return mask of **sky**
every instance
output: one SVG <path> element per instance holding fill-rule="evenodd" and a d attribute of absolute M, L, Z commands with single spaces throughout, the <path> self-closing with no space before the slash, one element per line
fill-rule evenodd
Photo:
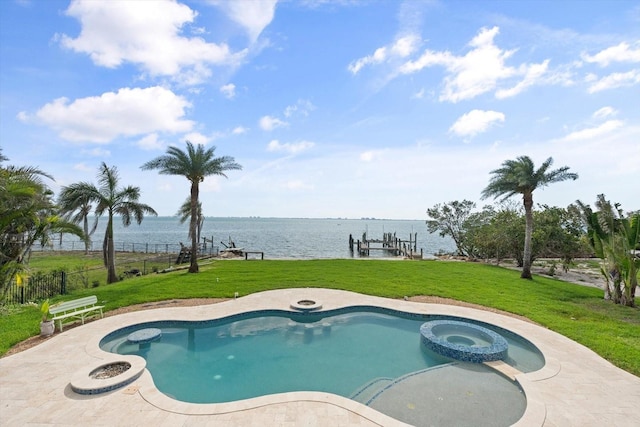
<path fill-rule="evenodd" d="M 81 181 L 96 182 L 101 162 L 118 168 L 121 184 L 141 187 L 141 200 L 163 216 L 174 215 L 189 193 L 188 180 L 141 170 L 140 165 L 165 153 L 168 146 L 185 147 L 185 141 L 215 148 L 215 156 L 232 156 L 243 170 L 206 178 L 200 186 L 204 214 L 210 216 L 312 217 L 426 219 L 426 210 L 437 204 L 466 199 L 476 202 L 479 209 L 495 200 L 481 200 L 481 192 L 504 161 L 527 155 L 537 166 L 552 156 L 554 169 L 567 165 L 580 179 L 553 184 L 534 191 L 534 203 L 563 207 L 578 200 L 591 205 L 601 193 L 627 211 L 640 209 L 640 1 L 590 1 L 252 0 L 140 0 L 118 1 L 0 0 L 0 146 L 8 164 L 36 166 L 56 178 L 48 184 L 57 193 L 62 186 Z"/>

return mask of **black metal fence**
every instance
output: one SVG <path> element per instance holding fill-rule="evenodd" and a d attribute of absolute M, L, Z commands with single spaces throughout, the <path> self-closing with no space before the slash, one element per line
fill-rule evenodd
<path fill-rule="evenodd" d="M 37 272 L 18 282 L 15 278 L 9 285 L 4 298 L 0 297 L 0 304 L 22 304 L 39 301 L 59 295 L 64 295 L 68 293 L 72 293 L 76 290 L 99 286 L 106 283 L 106 269 L 100 266 L 91 268 L 78 268 L 70 270 L 64 270 L 45 272 Z M 179 264 L 177 253 L 156 253 L 144 254 L 118 251 L 119 257 L 116 263 L 116 271 L 120 280 L 125 280 L 132 277 L 171 271 Z M 199 247 L 199 257 L 206 257 L 217 256 L 219 252 L 218 247 L 213 245 Z"/>
<path fill-rule="evenodd" d="M 14 279 L 7 292 L 4 303 L 11 304 L 23 304 L 30 301 L 36 301 L 46 299 L 58 295 L 64 295 L 67 291 L 67 273 L 63 271 L 54 271 L 46 273 L 37 273 L 32 275 L 26 280 L 19 284 Z"/>
<path fill-rule="evenodd" d="M 116 252 L 125 252 L 155 254 L 164 254 L 179 253 L 184 245 L 177 243 L 145 243 L 122 241 L 114 241 L 114 247 Z M 47 245 L 33 245 L 31 252 L 66 251 L 85 251 L 85 245 L 83 242 L 70 240 L 64 241 L 57 241 Z M 201 256 L 205 255 L 216 256 L 219 250 L 219 246 L 206 242 L 198 244 L 198 252 Z M 90 242 L 89 251 L 102 250 L 102 241 L 98 242 Z"/>

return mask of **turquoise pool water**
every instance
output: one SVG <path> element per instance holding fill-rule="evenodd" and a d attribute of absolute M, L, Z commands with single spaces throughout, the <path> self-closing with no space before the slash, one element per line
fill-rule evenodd
<path fill-rule="evenodd" d="M 144 357 L 158 390 L 178 400 L 195 403 L 214 403 L 231 401 L 290 391 L 322 391 L 350 397 L 377 378 L 398 378 L 407 374 L 451 362 L 420 345 L 420 325 L 437 317 L 412 315 L 371 308 L 356 308 L 326 313 L 298 314 L 281 311 L 255 312 L 207 322 L 156 322 L 137 325 L 116 331 L 103 339 L 100 345 L 104 350 L 120 354 L 135 354 Z M 509 341 L 508 362 L 524 372 L 536 370 L 544 365 L 544 360 L 538 350 L 526 340 L 499 328 L 494 328 Z M 162 332 L 160 339 L 143 344 L 127 342 L 127 335 L 144 328 L 159 328 Z"/>

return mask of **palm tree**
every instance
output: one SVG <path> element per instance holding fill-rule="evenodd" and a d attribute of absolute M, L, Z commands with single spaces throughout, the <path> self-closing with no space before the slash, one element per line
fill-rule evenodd
<path fill-rule="evenodd" d="M 98 218 L 107 211 L 108 220 L 103 243 L 103 258 L 104 264 L 107 269 L 107 283 L 113 283 L 118 281 L 115 266 L 115 252 L 113 234 L 113 219 L 114 215 L 121 215 L 124 227 L 130 226 L 133 217 L 139 225 L 142 221 L 145 214 L 157 215 L 156 211 L 149 206 L 138 202 L 140 195 L 140 188 L 132 186 L 122 188 L 118 187 L 119 176 L 116 167 L 109 167 L 103 162 L 99 168 L 98 180 L 99 186 L 84 182 L 78 183 L 68 187 L 73 194 L 85 200 L 97 203 L 95 213 Z"/>
<path fill-rule="evenodd" d="M 612 204 L 606 199 L 604 194 L 599 194 L 595 205 L 598 210 L 594 211 L 587 205 L 578 200 L 576 204 L 582 214 L 583 220 L 586 225 L 589 242 L 597 257 L 601 259 L 601 273 L 605 280 L 605 299 L 611 299 L 614 303 L 634 307 L 635 303 L 635 291 L 638 285 L 638 275 L 640 271 L 640 258 L 636 255 L 640 247 L 640 212 L 630 213 L 625 217 L 618 204 Z"/>
<path fill-rule="evenodd" d="M 536 170 L 532 160 L 527 156 L 521 156 L 514 160 L 507 160 L 503 162 L 502 167 L 492 171 L 493 176 L 489 184 L 482 192 L 482 198 L 485 199 L 490 197 L 506 199 L 517 194 L 522 194 L 525 213 L 525 238 L 523 258 L 523 269 L 520 278 L 531 279 L 531 259 L 532 249 L 531 245 L 533 230 L 533 191 L 553 183 L 564 181 L 569 179 L 574 180 L 578 178 L 578 174 L 568 172 L 569 167 L 565 166 L 555 170 L 549 170 L 554 160 L 550 157 Z"/>
<path fill-rule="evenodd" d="M 234 158 L 229 156 L 215 157 L 215 146 L 205 150 L 201 144 L 195 147 L 190 141 L 186 141 L 186 152 L 174 146 L 168 148 L 166 154 L 151 160 L 142 165 L 140 169 L 147 170 L 158 169 L 160 174 L 184 176 L 191 182 L 190 195 L 190 225 L 189 232 L 192 243 L 192 253 L 189 273 L 198 273 L 197 252 L 198 244 L 196 231 L 198 218 L 199 185 L 207 176 L 214 175 L 226 177 L 224 172 L 228 170 L 241 170 L 242 166 L 235 162 Z"/>
<path fill-rule="evenodd" d="M 1 162 L 8 160 L 0 151 L 0 293 L 2 298 L 6 293 L 9 285 L 16 274 L 25 269 L 32 246 L 38 241 L 43 245 L 49 243 L 50 236 L 54 233 L 72 233 L 84 239 L 82 231 L 76 225 L 62 219 L 57 214 L 52 192 L 43 181 L 42 178 L 54 179 L 49 175 L 34 167 L 1 166 Z"/>
<path fill-rule="evenodd" d="M 89 253 L 90 246 L 91 242 L 90 237 L 95 231 L 97 227 L 97 217 L 90 231 L 88 218 L 93 208 L 91 201 L 83 190 L 82 183 L 77 183 L 62 188 L 58 198 L 58 204 L 60 208 L 60 213 L 67 219 L 76 224 L 82 223 L 85 236 L 87 237 L 85 241 L 85 254 Z"/>
<path fill-rule="evenodd" d="M 191 207 L 190 196 L 185 201 L 180 207 L 176 214 L 179 218 L 181 224 L 183 224 L 188 220 L 190 220 L 191 214 Z M 202 207 L 202 203 L 199 201 L 197 205 L 197 236 L 196 240 L 200 242 L 201 233 L 203 226 L 205 218 L 203 214 Z M 188 237 L 191 239 L 191 231 L 190 229 Z"/>

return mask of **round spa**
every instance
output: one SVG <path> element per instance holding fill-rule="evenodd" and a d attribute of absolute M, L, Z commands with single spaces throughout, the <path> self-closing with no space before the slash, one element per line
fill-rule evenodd
<path fill-rule="evenodd" d="M 487 328 L 468 322 L 452 320 L 435 320 L 424 323 L 420 329 L 422 343 L 428 348 L 441 355 L 457 360 L 478 363 L 505 359 L 507 357 L 508 343 L 501 335 Z"/>

